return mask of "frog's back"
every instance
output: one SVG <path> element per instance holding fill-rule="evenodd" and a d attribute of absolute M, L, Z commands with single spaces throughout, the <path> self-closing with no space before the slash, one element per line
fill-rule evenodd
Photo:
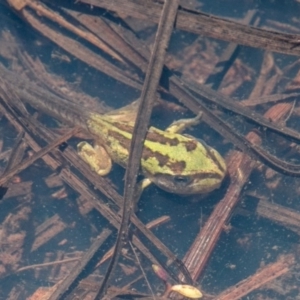
<path fill-rule="evenodd" d="M 205 193 L 210 191 L 218 187 L 222 181 L 226 173 L 226 166 L 224 160 L 217 151 L 194 138 L 171 132 L 161 130 L 154 127 L 150 127 L 145 140 L 144 145 L 141 162 L 141 170 L 143 174 L 158 186 L 168 191 L 175 192 L 180 194 Z M 130 122 L 117 121 L 106 115 L 91 114 L 87 123 L 89 130 L 92 134 L 97 142 L 105 148 L 112 160 L 125 168 L 127 167 L 134 123 Z"/>
<path fill-rule="evenodd" d="M 143 171 L 147 173 L 155 174 L 159 172 L 172 175 L 177 174 L 183 174 L 187 169 L 191 172 L 206 168 L 204 160 L 198 160 L 206 153 L 206 148 L 195 139 L 190 138 L 183 135 L 161 130 L 154 127 L 150 127 L 145 140 L 141 163 Z M 124 167 L 127 167 L 130 147 L 131 143 L 134 124 L 133 122 L 128 122 L 116 121 L 109 116 L 104 115 L 92 114 L 88 122 L 88 126 L 98 142 L 104 146 L 111 157 L 114 161 Z"/>

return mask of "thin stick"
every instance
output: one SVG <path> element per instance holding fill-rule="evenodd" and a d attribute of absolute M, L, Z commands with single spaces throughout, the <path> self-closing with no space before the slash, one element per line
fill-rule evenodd
<path fill-rule="evenodd" d="M 115 267 L 121 251 L 128 237 L 128 226 L 132 210 L 132 205 L 135 193 L 135 187 L 137 176 L 140 166 L 140 161 L 143 149 L 143 145 L 147 132 L 152 109 L 155 99 L 155 95 L 163 67 L 166 51 L 173 28 L 179 3 L 179 0 L 166 0 L 163 7 L 151 58 L 149 63 L 143 88 L 138 113 L 139 118 L 136 121 L 133 133 L 129 158 L 128 161 L 128 167 L 126 171 L 122 221 L 120 227 L 114 253 L 104 278 L 97 294 L 96 299 L 101 299 L 105 293 L 107 288 L 107 284 L 112 273 Z"/>
<path fill-rule="evenodd" d="M 55 140 L 50 144 L 39 151 L 36 154 L 20 163 L 20 164 L 14 167 L 5 173 L 5 175 L 0 177 L 0 185 L 2 185 L 12 178 L 14 175 L 25 169 L 33 163 L 38 159 L 42 157 L 67 140 L 73 136 L 79 131 L 79 127 L 74 128 Z"/>

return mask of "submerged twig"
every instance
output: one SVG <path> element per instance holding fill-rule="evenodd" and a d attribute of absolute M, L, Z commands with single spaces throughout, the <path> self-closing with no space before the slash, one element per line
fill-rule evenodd
<path fill-rule="evenodd" d="M 82 271 L 83 271 L 86 266 L 91 259 L 99 249 L 100 247 L 105 241 L 111 233 L 111 231 L 107 229 L 104 229 L 101 233 L 96 239 L 91 246 L 89 250 L 85 253 L 81 259 L 71 271 L 70 269 L 70 274 L 61 282 L 56 286 L 56 288 L 48 299 L 49 300 L 55 300 L 60 299 L 60 296 L 64 294 Z"/>
<path fill-rule="evenodd" d="M 155 96 L 162 71 L 166 52 L 173 28 L 179 3 L 179 0 L 166 0 L 164 4 L 158 28 L 151 58 L 148 67 L 145 80 L 142 91 L 138 114 L 139 118 L 135 122 L 130 149 L 130 153 L 128 161 L 128 166 L 125 177 L 125 185 L 123 211 L 122 219 L 113 255 L 105 276 L 96 297 L 100 299 L 105 292 L 107 283 L 114 268 L 123 246 L 125 244 L 128 237 L 128 226 L 133 206 L 134 197 L 136 189 L 135 185 L 140 165 L 140 161 L 143 149 L 143 145 L 147 132 L 153 105 L 155 100 Z"/>
<path fill-rule="evenodd" d="M 196 281 L 207 262 L 216 243 L 221 233 L 225 227 L 225 223 L 231 215 L 233 209 L 238 202 L 240 193 L 250 174 L 256 163 L 248 156 L 240 152 L 234 151 L 227 160 L 228 170 L 231 179 L 231 183 L 224 198 L 218 203 L 213 212 L 199 233 L 193 244 L 184 259 L 185 264 L 191 273 L 192 278 Z M 271 119 L 276 122 L 286 114 L 289 110 L 292 104 L 278 104 L 271 108 L 264 116 Z M 246 137 L 253 143 L 259 143 L 260 139 L 258 135 L 252 132 L 250 132 Z"/>
<path fill-rule="evenodd" d="M 48 153 L 76 134 L 76 131 L 77 133 L 79 129 L 80 128 L 76 127 L 75 128 L 58 138 L 47 146 L 42 149 L 34 155 L 31 157 L 23 161 L 23 162 L 7 171 L 4 175 L 0 177 L 0 185 L 2 185 L 12 178 L 14 175 L 25 169 L 29 166 L 34 162 Z"/>
<path fill-rule="evenodd" d="M 216 297 L 215 300 L 238 300 L 250 293 L 250 292 L 263 286 L 273 280 L 289 272 L 291 268 L 295 262 L 295 259 L 293 255 L 286 255 L 279 258 L 277 262 L 268 265 L 264 267 L 259 270 L 253 275 L 246 279 L 240 282 L 234 286 L 226 290 Z"/>
<path fill-rule="evenodd" d="M 227 41 L 277 52 L 294 55 L 300 55 L 300 51 L 299 46 L 300 36 L 295 34 L 286 34 L 253 27 L 242 24 L 223 18 L 221 18 L 195 10 L 185 9 L 183 2 L 181 9 L 179 10 L 176 25 L 176 29 L 182 30 Z M 136 18 L 149 20 L 157 23 L 160 15 L 161 5 L 155 1 L 147 1 L 137 0 L 133 1 L 127 0 L 116 0 L 112 1 L 102 0 L 80 0 L 80 2 L 99 7 L 119 13 L 123 15 L 128 15 Z"/>

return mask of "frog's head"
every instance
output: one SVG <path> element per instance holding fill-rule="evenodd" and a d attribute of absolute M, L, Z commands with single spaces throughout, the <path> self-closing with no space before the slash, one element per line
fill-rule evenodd
<path fill-rule="evenodd" d="M 221 184 L 225 176 L 227 171 L 225 162 L 221 155 L 214 149 L 210 147 L 201 141 L 194 140 L 195 145 L 194 149 L 188 152 L 177 147 L 177 156 L 168 159 L 163 167 L 161 164 L 159 168 L 155 168 L 161 172 L 158 172 L 146 175 L 152 182 L 160 188 L 168 192 L 184 195 L 199 194 L 208 193 L 220 187 Z"/>

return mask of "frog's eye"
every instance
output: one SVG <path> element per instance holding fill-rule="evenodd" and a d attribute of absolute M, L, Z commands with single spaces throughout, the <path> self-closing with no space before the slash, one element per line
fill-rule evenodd
<path fill-rule="evenodd" d="M 175 175 L 173 179 L 174 183 L 181 184 L 185 184 L 189 183 L 191 179 L 190 178 L 189 176 L 183 176 L 177 175 L 176 177 Z"/>

